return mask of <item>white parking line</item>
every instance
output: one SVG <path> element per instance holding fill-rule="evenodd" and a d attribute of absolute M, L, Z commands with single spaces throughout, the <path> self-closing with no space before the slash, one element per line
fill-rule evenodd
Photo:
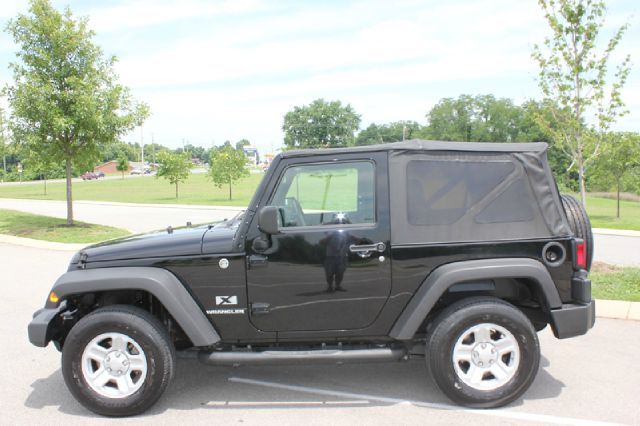
<path fill-rule="evenodd" d="M 616 423 L 612 423 L 558 416 L 528 413 L 502 409 L 483 410 L 473 409 L 468 409 L 446 404 L 434 403 L 371 395 L 293 385 L 236 377 L 231 377 L 227 380 L 232 382 L 288 390 L 296 392 L 300 392 L 335 397 L 379 402 L 391 404 L 410 404 L 416 406 L 441 410 L 445 410 L 504 418 L 518 420 L 533 421 L 550 424 L 573 425 L 579 426 L 586 425 L 598 426 L 611 425 L 619 425 Z"/>

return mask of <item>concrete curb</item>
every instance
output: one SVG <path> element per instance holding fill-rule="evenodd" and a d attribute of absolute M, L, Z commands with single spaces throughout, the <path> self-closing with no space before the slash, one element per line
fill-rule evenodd
<path fill-rule="evenodd" d="M 608 235 L 622 236 L 635 237 L 640 237 L 640 231 L 628 230 L 616 229 L 596 228 L 592 228 L 593 234 Z"/>
<path fill-rule="evenodd" d="M 51 250 L 62 251 L 77 251 L 85 247 L 90 244 L 80 244 L 62 243 L 39 240 L 14 236 L 2 234 L 0 234 L 0 243 L 3 243 L 17 245 L 34 248 Z"/>

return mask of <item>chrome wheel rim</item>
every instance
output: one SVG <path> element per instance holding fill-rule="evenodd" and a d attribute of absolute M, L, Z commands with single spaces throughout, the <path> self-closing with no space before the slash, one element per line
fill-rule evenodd
<path fill-rule="evenodd" d="M 147 371 L 147 361 L 144 352 L 138 343 L 128 336 L 120 333 L 104 333 L 94 338 L 85 348 L 81 357 L 82 373 L 85 380 L 92 390 L 104 397 L 111 398 L 124 398 L 136 393 L 145 382 Z"/>
<path fill-rule="evenodd" d="M 520 361 L 520 348 L 515 336 L 505 328 L 496 324 L 488 323 L 481 323 L 473 326 L 465 330 L 456 341 L 453 350 L 452 359 L 455 371 L 460 380 L 469 387 L 480 390 L 491 390 L 499 388 L 512 380 L 518 369 Z"/>

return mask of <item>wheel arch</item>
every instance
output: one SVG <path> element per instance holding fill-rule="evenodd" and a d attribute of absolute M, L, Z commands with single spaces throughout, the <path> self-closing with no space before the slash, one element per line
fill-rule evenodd
<path fill-rule="evenodd" d="M 57 280 L 52 289 L 61 301 L 73 296 L 88 293 L 105 292 L 125 290 L 139 290 L 149 293 L 158 300 L 181 328 L 194 346 L 210 346 L 220 341 L 220 337 L 212 324 L 207 318 L 200 307 L 180 281 L 170 272 L 164 269 L 149 267 L 118 267 L 114 268 L 76 270 L 65 273 Z M 48 300 L 45 308 L 54 309 L 56 305 Z"/>
<path fill-rule="evenodd" d="M 457 284 L 481 280 L 505 278 L 525 279 L 532 282 L 542 299 L 545 310 L 560 308 L 562 303 L 554 283 L 547 269 L 539 261 L 528 258 L 502 258 L 500 259 L 489 259 L 462 261 L 443 265 L 437 268 L 426 277 L 391 329 L 389 336 L 398 340 L 409 340 L 413 338 L 427 316 L 442 296 L 453 286 Z"/>

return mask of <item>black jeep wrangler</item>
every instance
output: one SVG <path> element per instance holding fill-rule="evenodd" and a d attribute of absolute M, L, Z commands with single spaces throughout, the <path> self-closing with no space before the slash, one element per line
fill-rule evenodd
<path fill-rule="evenodd" d="M 195 353 L 204 363 L 216 365 L 406 360 L 411 357 L 424 357 L 435 382 L 451 400 L 469 407 L 500 407 L 523 395 L 533 381 L 539 367 L 540 349 L 536 332 L 549 324 L 558 339 L 585 334 L 594 324 L 595 308 L 587 275 L 593 251 L 589 219 L 575 199 L 560 196 L 546 160 L 546 144 L 498 144 L 412 141 L 367 147 L 285 152 L 275 158 L 245 213 L 218 224 L 165 231 L 111 241 L 83 249 L 73 257 L 67 272 L 56 281 L 42 310 L 37 311 L 28 328 L 30 342 L 44 348 L 51 340 L 62 353 L 62 372 L 70 392 L 88 409 L 107 416 L 133 415 L 145 411 L 162 395 L 173 374 L 177 351 Z"/>

